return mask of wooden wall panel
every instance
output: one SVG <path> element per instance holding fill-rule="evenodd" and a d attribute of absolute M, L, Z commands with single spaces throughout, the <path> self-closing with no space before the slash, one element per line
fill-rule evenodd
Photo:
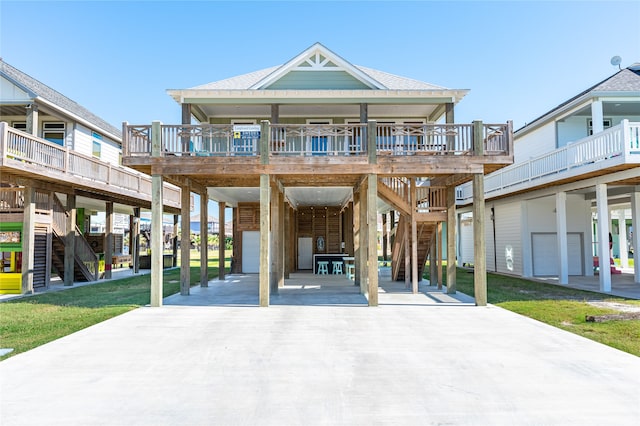
<path fill-rule="evenodd" d="M 259 203 L 238 203 L 237 212 L 238 210 L 238 219 L 237 223 L 239 231 L 259 231 L 260 229 L 259 223 L 260 215 L 260 207 Z"/>

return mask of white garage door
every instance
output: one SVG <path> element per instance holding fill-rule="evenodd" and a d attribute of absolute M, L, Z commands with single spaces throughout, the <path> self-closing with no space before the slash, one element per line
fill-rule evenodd
<path fill-rule="evenodd" d="M 259 273 L 260 267 L 260 231 L 242 231 L 242 273 Z"/>
<path fill-rule="evenodd" d="M 556 233 L 532 233 L 533 265 L 533 276 L 557 276 L 559 273 L 559 260 Z M 568 259 L 569 275 L 583 275 L 582 233 L 568 233 L 567 237 L 568 241 Z"/>

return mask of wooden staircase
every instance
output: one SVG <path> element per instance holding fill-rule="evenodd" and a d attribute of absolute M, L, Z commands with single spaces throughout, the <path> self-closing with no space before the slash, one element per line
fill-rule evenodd
<path fill-rule="evenodd" d="M 54 194 L 52 229 L 53 230 L 51 262 L 53 267 L 57 272 L 62 280 L 66 273 L 65 269 L 64 254 L 65 254 L 67 219 L 68 214 L 59 199 Z M 74 230 L 75 236 L 74 241 L 75 247 L 74 272 L 74 282 L 79 281 L 94 281 L 98 279 L 98 257 L 93 251 L 89 243 L 84 237 L 77 226 L 74 224 Z"/>
<path fill-rule="evenodd" d="M 434 186 L 416 186 L 412 191 L 410 179 L 393 177 L 389 178 L 380 178 L 378 182 L 378 196 L 398 212 L 400 218 L 395 229 L 395 239 L 392 246 L 392 280 L 405 280 L 405 245 L 404 241 L 406 228 L 410 217 L 415 217 L 417 222 L 417 247 L 418 281 L 422 280 L 425 262 L 430 253 L 432 239 L 434 238 L 438 222 L 446 221 L 446 188 Z M 409 248 L 411 238 L 409 233 Z M 408 272 L 410 279 L 411 271 Z M 413 196 L 414 200 L 410 201 Z"/>
<path fill-rule="evenodd" d="M 405 250 L 404 237 L 406 224 L 407 220 L 405 216 L 401 215 L 396 227 L 395 238 L 392 249 L 392 280 L 405 280 Z M 418 281 L 422 280 L 423 273 L 426 260 L 430 253 L 431 243 L 436 231 L 436 222 L 417 222 L 417 239 Z M 411 274 L 411 270 L 409 270 L 409 278 L 412 279 Z"/>

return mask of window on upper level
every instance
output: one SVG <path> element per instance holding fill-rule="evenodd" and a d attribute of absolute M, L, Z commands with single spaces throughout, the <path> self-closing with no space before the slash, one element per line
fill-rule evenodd
<path fill-rule="evenodd" d="M 44 122 L 42 135 L 44 139 L 57 144 L 61 146 L 64 146 L 65 137 L 66 133 L 66 124 L 63 122 Z"/>
<path fill-rule="evenodd" d="M 603 129 L 606 129 L 612 127 L 612 119 L 610 118 L 606 118 L 604 119 L 603 120 Z M 593 123 L 591 119 L 587 119 L 587 127 L 588 135 L 592 135 L 593 133 Z"/>
<path fill-rule="evenodd" d="M 13 127 L 15 129 L 23 131 L 26 131 L 26 122 L 12 122 L 11 127 Z"/>
<path fill-rule="evenodd" d="M 92 132 L 92 155 L 97 158 L 101 158 L 101 150 L 103 136 L 95 132 Z"/>

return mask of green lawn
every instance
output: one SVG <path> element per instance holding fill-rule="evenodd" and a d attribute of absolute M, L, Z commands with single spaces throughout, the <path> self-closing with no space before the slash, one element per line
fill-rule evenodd
<path fill-rule="evenodd" d="M 41 294 L 0 303 L 0 348 L 13 348 L 14 351 L 0 358 L 4 359 L 103 321 L 149 303 L 150 299 L 150 273 L 86 286 L 71 288 L 61 291 Z M 180 269 L 173 269 L 163 272 L 163 293 L 164 297 L 180 292 Z M 197 285 L 200 281 L 200 262 L 191 267 L 190 276 L 191 285 Z M 212 279 L 218 276 L 217 258 L 209 262 L 208 277 Z"/>
<path fill-rule="evenodd" d="M 488 302 L 509 310 L 619 349 L 640 357 L 640 320 L 622 320 L 599 323 L 586 322 L 586 315 L 602 315 L 619 313 L 618 311 L 596 307 L 586 302 L 599 300 L 640 306 L 640 301 L 608 296 L 598 293 L 576 290 L 555 285 L 536 282 L 513 277 L 494 274 L 488 274 L 487 285 Z M 457 269 L 457 290 L 466 294 L 473 295 L 473 273 L 464 269 Z M 446 272 L 442 280 L 446 282 Z"/>

